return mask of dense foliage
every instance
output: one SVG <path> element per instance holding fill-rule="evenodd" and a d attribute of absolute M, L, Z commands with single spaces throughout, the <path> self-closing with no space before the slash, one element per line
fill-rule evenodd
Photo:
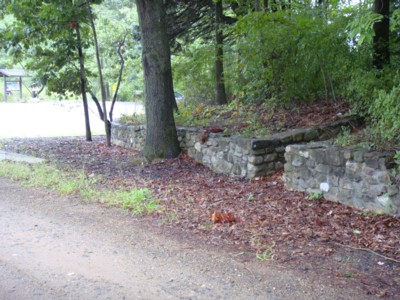
<path fill-rule="evenodd" d="M 85 66 L 89 89 L 95 92 L 99 90 L 91 33 L 85 1 L 1 1 L 5 14 L 1 24 L 1 47 L 8 58 L 13 57 L 13 63 L 8 60 L 1 64 L 5 67 L 23 67 L 29 70 L 34 76 L 34 81 L 39 85 L 45 85 L 47 92 L 57 94 L 61 96 L 76 95 L 80 93 L 79 73 L 76 28 L 79 24 L 81 39 L 80 43 L 84 52 Z M 136 41 L 132 29 L 138 22 L 130 1 L 116 0 L 106 0 L 104 1 L 90 1 L 95 4 L 102 3 L 94 8 L 103 58 L 103 66 L 111 95 L 113 87 L 117 82 L 121 58 L 117 52 L 119 45 L 123 43 L 121 52 L 127 66 L 131 68 L 131 72 L 124 77 L 136 79 L 141 76 L 140 61 L 139 42 L 136 34 Z M 131 92 L 134 88 L 139 89 L 143 87 L 140 78 L 137 84 L 132 87 L 126 84 L 121 87 L 122 94 Z"/>
<path fill-rule="evenodd" d="M 398 31 L 398 18 L 397 2 L 390 2 L 391 11 L 388 17 L 384 16 L 377 11 L 373 1 L 365 1 L 349 6 L 348 2 L 334 1 L 330 2 L 292 1 L 290 5 L 264 6 L 269 2 L 251 1 L 226 1 L 224 14 L 237 20 L 233 22 L 227 22 L 224 31 L 226 36 L 224 61 L 225 65 L 225 82 L 230 98 L 245 104 L 263 101 L 271 107 L 284 107 L 294 108 L 303 103 L 312 103 L 323 99 L 333 101 L 345 100 L 351 103 L 353 108 L 352 112 L 366 117 L 370 128 L 367 137 L 372 140 L 369 144 L 375 147 L 390 147 L 396 144 L 400 133 L 398 123 L 399 101 L 395 101 L 398 94 L 398 66 L 399 62 Z M 197 35 L 193 42 L 182 48 L 180 55 L 174 58 L 174 77 L 179 87 L 192 102 L 209 103 L 214 94 L 213 53 L 213 41 L 202 35 Z M 375 46 L 376 37 L 380 33 L 374 28 L 386 18 L 390 18 L 390 43 L 387 50 Z M 391 59 L 382 59 L 377 66 L 376 59 L 382 54 L 375 51 L 388 51 Z"/>
<path fill-rule="evenodd" d="M 165 2 L 172 55 L 174 87 L 185 95 L 186 100 L 196 107 L 202 103 L 210 105 L 216 97 L 216 82 L 215 63 L 218 58 L 224 61 L 224 80 L 228 101 L 244 104 L 264 102 L 266 106 L 292 108 L 304 103 L 312 103 L 323 100 L 338 101 L 345 100 L 352 104 L 353 112 L 366 117 L 370 124 L 369 137 L 377 140 L 373 144 L 389 145 L 398 143 L 399 129 L 398 113 L 400 109 L 398 98 L 399 30 L 400 19 L 397 0 L 367 0 L 352 4 L 346 1 L 271 1 L 249 0 L 244 1 L 226 0 L 222 1 L 223 15 L 217 24 L 215 12 L 217 0 L 169 0 Z M 92 43 L 85 10 L 80 9 L 81 1 L 4 1 L 0 1 L 3 10 L 3 18 L 0 23 L 2 48 L 5 54 L 1 56 L 0 65 L 10 67 L 17 62 L 35 73 L 35 79 L 50 91 L 62 94 L 79 92 L 79 70 L 77 66 L 76 36 L 72 21 L 82 20 L 82 44 L 85 54 L 88 81 L 91 90 L 98 91 Z M 108 89 L 111 95 L 118 80 L 121 62 L 125 63 L 118 99 L 125 101 L 138 100 L 143 94 L 143 74 L 140 61 L 141 44 L 136 11 L 134 2 L 125 0 L 105 0 L 94 7 L 104 70 Z M 217 57 L 215 35 L 216 28 L 223 30 L 223 57 Z"/>

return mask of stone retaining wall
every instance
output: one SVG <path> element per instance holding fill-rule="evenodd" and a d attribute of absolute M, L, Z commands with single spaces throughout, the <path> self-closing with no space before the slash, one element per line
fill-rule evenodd
<path fill-rule="evenodd" d="M 328 142 L 318 142 L 301 145 L 291 145 L 286 147 L 284 171 L 284 178 L 286 187 L 293 190 L 305 191 L 311 193 L 322 193 L 326 199 L 336 201 L 359 208 L 383 212 L 400 216 L 400 209 L 399 176 L 395 179 L 393 153 L 370 152 L 366 150 L 354 148 L 343 148 Z"/>
<path fill-rule="evenodd" d="M 350 118 L 345 118 L 331 124 L 314 128 L 300 129 L 292 130 L 281 133 L 271 135 L 264 138 L 243 138 L 239 136 L 231 136 L 220 133 L 216 133 L 208 132 L 206 128 L 178 127 L 177 130 L 181 148 L 187 151 L 189 156 L 208 167 L 215 172 L 231 175 L 252 178 L 267 175 L 283 168 L 285 160 L 284 152 L 287 145 L 295 143 L 323 140 L 329 139 L 334 136 L 340 131 L 342 126 L 348 126 L 353 120 Z M 141 150 L 143 146 L 145 135 L 145 126 L 140 125 L 136 126 L 121 125 L 117 122 L 112 122 L 112 143 L 118 145 L 139 150 Z"/>

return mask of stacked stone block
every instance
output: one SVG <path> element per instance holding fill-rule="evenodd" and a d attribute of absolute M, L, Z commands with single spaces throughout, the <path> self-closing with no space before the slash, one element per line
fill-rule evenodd
<path fill-rule="evenodd" d="M 230 136 L 223 133 L 212 133 L 202 128 L 184 127 L 177 127 L 178 138 L 180 143 L 181 148 L 187 151 L 189 156 L 218 173 L 251 178 L 265 176 L 283 168 L 285 161 L 285 147 L 290 144 L 318 140 L 323 140 L 335 136 L 340 130 L 342 126 L 347 126 L 354 120 L 350 118 L 342 118 L 344 119 L 331 124 L 314 128 L 298 129 L 288 131 L 267 136 L 263 138 L 245 138 L 238 136 Z M 118 145 L 139 150 L 143 147 L 145 136 L 145 126 L 140 125 L 136 126 L 122 125 L 117 122 L 112 122 L 112 143 Z"/>
<path fill-rule="evenodd" d="M 396 215 L 400 215 L 400 204 L 399 183 L 395 176 L 395 170 L 396 166 L 393 161 L 393 153 L 387 152 L 374 152 L 363 149 L 349 147 L 345 148 L 335 145 L 330 142 L 315 142 L 307 144 L 287 146 L 285 155 L 286 161 L 284 168 L 284 178 L 286 187 L 293 190 L 305 191 L 311 193 L 322 193 L 326 199 L 336 201 L 359 208 L 384 212 Z"/>

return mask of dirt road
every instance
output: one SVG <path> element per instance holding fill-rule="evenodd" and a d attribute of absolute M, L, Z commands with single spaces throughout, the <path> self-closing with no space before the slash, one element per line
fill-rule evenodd
<path fill-rule="evenodd" d="M 218 299 L 369 299 L 365 292 L 355 289 L 348 289 L 325 282 L 310 279 L 287 269 L 273 266 L 255 259 L 254 254 L 229 253 L 197 244 L 195 239 L 182 240 L 170 233 L 163 232 L 162 227 L 136 219 L 119 210 L 96 204 L 86 204 L 75 198 L 57 196 L 44 190 L 22 188 L 6 179 L 0 178 L 0 299 Z"/>

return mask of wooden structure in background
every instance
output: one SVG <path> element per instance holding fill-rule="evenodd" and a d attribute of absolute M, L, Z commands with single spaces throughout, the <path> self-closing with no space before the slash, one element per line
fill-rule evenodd
<path fill-rule="evenodd" d="M 19 91 L 20 99 L 22 99 L 22 78 L 25 77 L 30 77 L 24 70 L 20 69 L 0 69 L 0 74 L 3 78 L 4 84 L 4 102 L 7 102 L 7 96 L 11 95 L 13 93 L 11 92 L 15 92 Z"/>

